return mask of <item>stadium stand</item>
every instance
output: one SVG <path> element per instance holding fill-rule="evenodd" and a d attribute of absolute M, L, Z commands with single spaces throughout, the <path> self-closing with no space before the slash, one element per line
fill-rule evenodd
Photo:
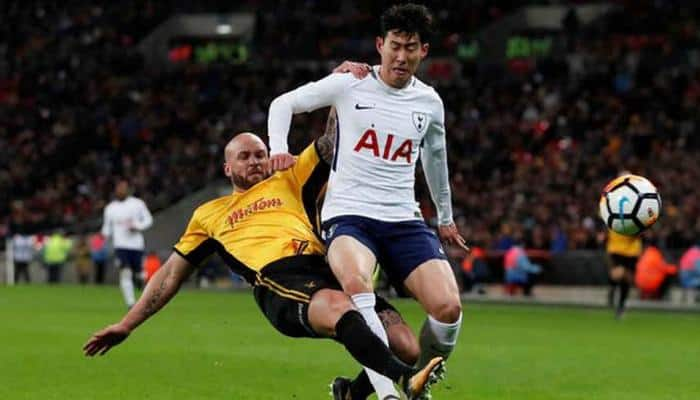
<path fill-rule="evenodd" d="M 384 8 L 383 2 L 338 6 L 323 2 L 307 2 L 299 8 L 289 2 L 249 1 L 234 6 L 220 1 L 206 7 L 178 1 L 131 1 L 118 4 L 68 2 L 64 5 L 20 7 L 18 2 L 4 3 L 0 31 L 0 236 L 15 231 L 38 233 L 60 225 L 76 233 L 92 230 L 118 176 L 129 176 L 139 196 L 158 211 L 220 176 L 219 150 L 232 133 L 244 130 L 265 132 L 265 111 L 271 98 L 296 84 L 323 76 L 333 64 L 348 58 L 376 61 L 370 37 L 375 8 Z M 508 2 L 498 8 L 448 1 L 435 9 L 443 30 L 432 48 L 438 62 L 428 65 L 421 75 L 441 93 L 446 105 L 454 204 L 464 233 L 472 242 L 494 250 L 510 240 L 523 240 L 528 248 L 555 251 L 599 248 L 603 236 L 596 215 L 597 198 L 604 183 L 623 169 L 647 176 L 657 184 L 664 201 L 663 217 L 653 232 L 664 248 L 686 249 L 700 234 L 699 214 L 697 161 L 700 157 L 697 108 L 700 95 L 697 8 L 669 7 L 667 3 L 629 4 L 574 32 L 556 32 L 556 41 L 570 34 L 565 51 L 535 59 L 511 59 L 500 68 L 481 60 L 457 58 L 457 47 L 472 34 L 516 8 Z M 189 64 L 164 71 L 151 70 L 137 49 L 138 42 L 171 14 L 204 11 L 256 12 L 255 54 L 246 65 Z M 296 150 L 324 126 L 322 113 L 295 118 L 293 137 L 298 140 Z M 434 215 L 424 187 L 417 192 L 426 217 Z"/>

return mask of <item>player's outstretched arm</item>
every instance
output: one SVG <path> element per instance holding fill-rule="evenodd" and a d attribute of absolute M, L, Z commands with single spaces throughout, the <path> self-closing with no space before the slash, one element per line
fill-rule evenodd
<path fill-rule="evenodd" d="M 149 281 L 142 295 L 138 301 L 123 318 L 120 322 L 108 326 L 94 334 L 83 347 L 85 356 L 104 355 L 113 347 L 125 340 L 133 330 L 163 307 L 178 291 L 182 284 L 192 272 L 194 268 L 186 259 L 176 253 L 172 253 L 166 262 Z"/>
<path fill-rule="evenodd" d="M 294 163 L 294 159 L 289 152 L 287 142 L 292 116 L 296 114 L 313 111 L 320 108 L 334 105 L 337 97 L 343 94 L 348 86 L 356 79 L 350 74 L 331 74 L 320 80 L 309 83 L 275 98 L 270 105 L 268 116 L 268 131 L 270 151 L 270 165 L 273 170 L 280 170 L 290 168 Z"/>
<path fill-rule="evenodd" d="M 328 116 L 324 135 L 317 139 L 317 147 L 320 157 L 328 164 L 332 163 L 332 161 L 334 154 L 337 126 L 337 113 L 335 107 L 331 107 Z M 333 73 L 351 73 L 356 79 L 364 79 L 372 68 L 368 64 L 349 61 L 345 61 L 333 70 Z"/>

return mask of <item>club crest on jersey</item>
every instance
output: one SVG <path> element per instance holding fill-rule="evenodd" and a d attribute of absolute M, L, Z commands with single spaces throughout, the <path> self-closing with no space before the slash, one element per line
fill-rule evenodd
<path fill-rule="evenodd" d="M 302 255 L 309 245 L 309 241 L 308 240 L 298 239 L 292 239 L 292 246 L 296 255 Z"/>
<path fill-rule="evenodd" d="M 328 229 L 323 230 L 321 235 L 323 240 L 328 240 L 332 238 L 334 234 L 337 227 L 337 224 L 334 224 L 327 228 Z"/>
<path fill-rule="evenodd" d="M 424 133 L 427 126 L 427 117 L 426 113 L 420 112 L 414 112 L 416 111 L 412 112 L 412 119 L 414 126 L 417 130 L 420 133 Z"/>

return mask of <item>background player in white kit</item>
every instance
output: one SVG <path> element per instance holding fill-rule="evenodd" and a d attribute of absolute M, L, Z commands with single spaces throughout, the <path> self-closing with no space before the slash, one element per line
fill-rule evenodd
<path fill-rule="evenodd" d="M 444 241 L 468 249 L 453 222 L 445 145 L 444 108 L 438 93 L 413 76 L 421 60 L 427 55 L 433 19 L 426 7 L 413 4 L 392 6 L 381 17 L 381 36 L 376 38 L 376 46 L 381 58 L 381 65 L 372 68 L 368 78 L 358 79 L 349 74 L 332 74 L 319 81 L 310 83 L 276 98 L 270 106 L 268 126 L 273 169 L 286 169 L 295 162 L 287 150 L 287 138 L 292 115 L 328 106 L 336 107 L 338 120 L 335 157 L 333 161 L 322 216 L 329 263 L 340 282 L 377 335 L 387 340 L 381 324 L 373 308 L 375 300 L 372 290 L 371 272 L 378 260 L 394 282 L 403 283 L 429 314 L 421 332 L 421 364 L 437 355 L 448 356 L 456 343 L 461 321 L 461 305 L 457 284 L 437 237 L 426 227 L 415 201 L 415 166 L 419 151 L 431 194 L 437 208 L 440 238 Z M 367 371 L 378 394 L 382 393 L 380 378 Z"/>
<path fill-rule="evenodd" d="M 112 240 L 115 255 L 119 261 L 120 272 L 119 277 L 120 287 L 127 307 L 131 308 L 135 304 L 134 279 L 140 279 L 145 242 L 142 232 L 150 227 L 153 221 L 151 214 L 146 205 L 141 199 L 129 195 L 129 185 L 127 181 L 122 179 L 117 182 L 115 192 L 116 199 L 109 203 L 105 209 L 102 230 L 102 234 Z"/>

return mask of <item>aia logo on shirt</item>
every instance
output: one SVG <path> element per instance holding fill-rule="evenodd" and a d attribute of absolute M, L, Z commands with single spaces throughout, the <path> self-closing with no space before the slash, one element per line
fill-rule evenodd
<path fill-rule="evenodd" d="M 374 129 L 367 129 L 353 148 L 355 152 L 370 152 L 375 157 L 380 157 L 386 160 L 397 161 L 401 161 L 405 160 L 406 163 L 411 164 L 411 160 L 413 148 L 413 142 L 410 140 L 405 140 L 399 144 L 399 141 L 394 134 L 388 134 L 384 142 L 380 143 L 377 133 Z"/>
<path fill-rule="evenodd" d="M 269 199 L 261 198 L 251 203 L 245 207 L 234 210 L 227 218 L 228 224 L 232 227 L 237 223 L 241 221 L 252 214 L 269 208 L 280 208 L 283 204 L 281 198 L 273 198 Z"/>

